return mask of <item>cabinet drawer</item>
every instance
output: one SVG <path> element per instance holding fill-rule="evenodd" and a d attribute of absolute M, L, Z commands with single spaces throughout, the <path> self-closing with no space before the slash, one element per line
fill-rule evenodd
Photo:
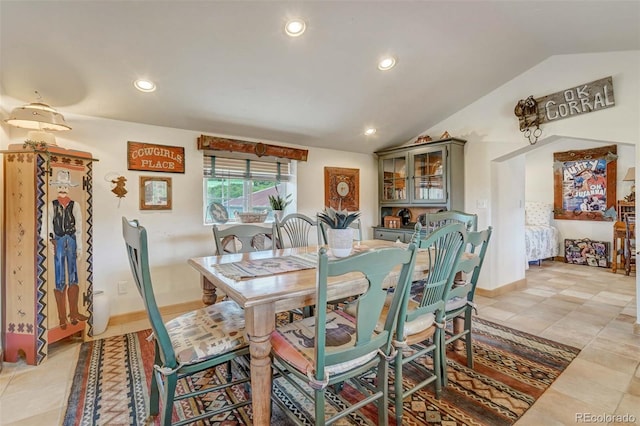
<path fill-rule="evenodd" d="M 404 242 L 406 233 L 401 231 L 384 230 L 376 229 L 374 232 L 374 238 L 379 239 L 391 241 L 395 241 L 399 238 L 401 242 Z"/>

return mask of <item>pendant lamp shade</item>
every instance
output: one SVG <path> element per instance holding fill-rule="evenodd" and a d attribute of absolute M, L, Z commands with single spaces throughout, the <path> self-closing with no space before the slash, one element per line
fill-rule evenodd
<path fill-rule="evenodd" d="M 71 128 L 66 122 L 63 116 L 53 108 L 46 104 L 39 102 L 35 102 L 24 106 L 14 108 L 9 116 L 5 121 L 9 124 L 19 128 L 38 130 L 56 131 L 65 130 L 71 130 Z"/>

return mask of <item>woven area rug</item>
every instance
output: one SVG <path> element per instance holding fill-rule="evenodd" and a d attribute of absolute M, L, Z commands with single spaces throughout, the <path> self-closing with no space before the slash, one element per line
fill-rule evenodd
<path fill-rule="evenodd" d="M 404 402 L 403 425 L 487 425 L 496 426 L 514 424 L 578 354 L 578 349 L 540 338 L 481 319 L 474 319 L 474 369 L 467 369 L 465 352 L 448 351 L 448 384 L 440 400 L 436 399 L 429 385 Z M 148 394 L 153 358 L 153 343 L 146 340 L 151 331 L 147 330 L 82 344 L 63 425 L 147 425 Z M 211 394 L 176 404 L 174 419 L 187 418 L 193 412 L 199 412 L 250 397 L 244 387 L 240 386 L 223 394 Z M 305 423 L 311 424 L 312 405 L 280 379 L 275 381 L 274 394 Z M 198 424 L 251 425 L 251 405 Z M 179 382 L 180 389 L 199 388 L 224 380 L 225 374 L 223 366 L 213 371 Z M 351 405 L 357 397 L 354 389 L 346 385 L 340 393 L 329 395 L 335 405 Z M 371 408 L 363 413 L 349 417 L 347 424 L 377 425 L 375 409 Z M 290 423 L 274 403 L 272 425 L 286 425 Z M 233 372 L 238 375 L 247 374 L 241 367 Z M 411 371 L 404 378 L 411 382 Z M 371 381 L 373 377 L 363 377 L 362 380 Z M 425 362 L 428 366 L 431 360 L 427 358 Z"/>

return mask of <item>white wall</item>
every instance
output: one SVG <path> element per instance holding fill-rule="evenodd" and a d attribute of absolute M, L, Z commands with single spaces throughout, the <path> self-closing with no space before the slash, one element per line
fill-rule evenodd
<path fill-rule="evenodd" d="M 523 234 L 524 219 L 515 223 L 509 219 L 512 214 L 523 217 L 523 207 L 513 207 L 512 200 L 524 200 L 525 162 L 521 163 L 522 167 L 497 167 L 495 163 L 515 161 L 518 155 L 536 148 L 530 146 L 518 129 L 518 122 L 513 112 L 516 102 L 531 95 L 539 97 L 612 75 L 616 103 L 615 107 L 541 125 L 542 139 L 557 140 L 561 136 L 612 143 L 626 143 L 636 147 L 640 139 L 640 51 L 554 56 L 544 61 L 421 134 L 440 135 L 446 130 L 453 136 L 468 140 L 465 149 L 465 210 L 479 214 L 479 229 L 491 224 L 495 229 L 488 255 L 488 267 L 484 268 L 480 283 L 481 288 L 492 289 L 523 279 L 525 271 L 524 246 L 520 239 L 512 236 Z M 508 198 L 501 193 L 504 180 L 520 181 L 510 184 L 512 192 Z M 478 199 L 490 200 L 488 209 L 476 208 Z M 499 55 L 495 63 L 499 67 Z"/>
<path fill-rule="evenodd" d="M 138 220 L 148 229 L 152 274 L 158 302 L 162 306 L 201 299 L 199 276 L 187 263 L 188 258 L 213 254 L 214 248 L 211 227 L 203 225 L 202 212 L 202 153 L 196 149 L 196 140 L 200 132 L 161 127 L 68 114 L 61 111 L 73 130 L 57 134 L 57 144 L 65 148 L 91 152 L 98 161 L 94 165 L 93 195 L 94 199 L 94 290 L 104 290 L 110 298 L 112 315 L 142 310 L 143 306 L 132 282 L 121 233 L 121 216 Z M 374 154 L 370 155 L 311 148 L 309 152 L 309 162 L 298 162 L 297 197 L 297 211 L 313 216 L 324 207 L 324 166 L 356 168 L 360 170 L 360 206 L 365 231 L 372 237 L 371 227 L 377 219 L 377 164 Z M 127 167 L 127 141 L 132 141 L 185 147 L 185 172 L 181 174 L 128 171 Z M 173 207 L 171 211 L 139 211 L 139 181 L 140 175 L 172 177 Z M 1 149 L 6 149 L 8 144 L 20 144 L 26 138 L 26 131 L 3 125 Z M 126 176 L 126 198 L 118 199 L 111 191 L 112 185 L 106 178 L 114 174 Z M 23 103 L 5 96 L 3 103 L 4 114 Z M 117 282 L 128 281 L 128 294 L 118 295 Z"/>

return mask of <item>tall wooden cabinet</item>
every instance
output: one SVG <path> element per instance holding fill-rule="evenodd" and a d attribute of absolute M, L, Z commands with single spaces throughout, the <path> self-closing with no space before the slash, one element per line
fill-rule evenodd
<path fill-rule="evenodd" d="M 379 185 L 380 225 L 374 228 L 374 237 L 380 239 L 407 240 L 413 232 L 413 226 L 420 214 L 428 211 L 449 210 L 464 210 L 464 148 L 465 140 L 454 138 L 448 138 L 441 140 L 400 146 L 376 152 L 379 159 Z M 384 225 L 384 216 L 396 215 L 401 208 L 408 208 L 412 213 L 412 222 L 403 229 L 388 230 Z"/>
<path fill-rule="evenodd" d="M 93 270 L 92 223 L 92 165 L 94 160 L 90 153 L 50 146 L 44 151 L 12 144 L 4 152 L 4 205 L 2 279 L 3 326 L 2 337 L 5 361 L 14 362 L 24 355 L 28 364 L 38 365 L 47 357 L 48 345 L 77 333 L 83 336 L 92 335 L 93 312 L 92 293 Z"/>

